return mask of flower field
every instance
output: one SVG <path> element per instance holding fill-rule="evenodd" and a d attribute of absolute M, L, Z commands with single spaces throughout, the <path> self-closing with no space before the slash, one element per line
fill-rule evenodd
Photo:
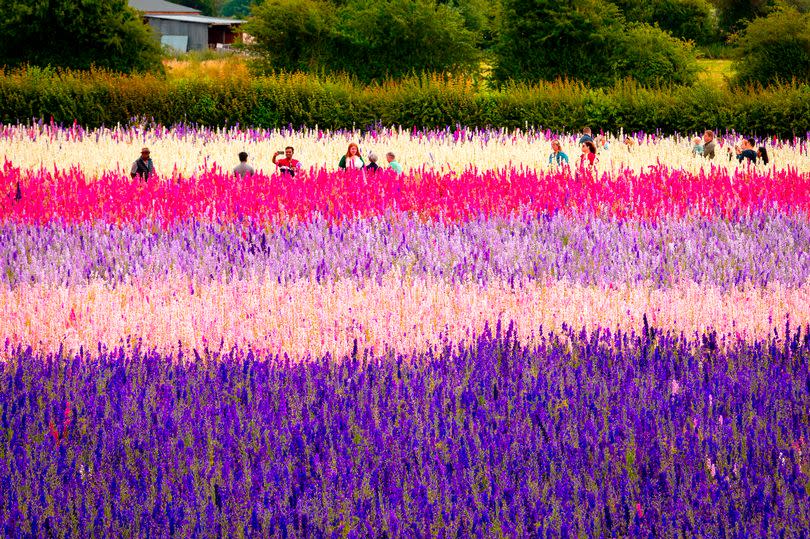
<path fill-rule="evenodd" d="M 807 139 L 761 141 L 772 156 L 769 165 L 741 165 L 725 156 L 736 139 L 729 135 L 713 162 L 692 155 L 689 139 L 636 133 L 631 146 L 614 137 L 593 168 L 580 168 L 575 134 L 448 129 L 345 132 L 139 127 L 89 130 L 35 124 L 0 128 L 0 433 L 0 535 L 11 537 L 524 537 L 621 536 L 802 537 L 810 527 L 810 160 Z M 339 172 L 337 161 L 352 140 L 364 154 L 394 151 L 405 172 Z M 276 173 L 270 156 L 290 144 L 305 167 L 295 178 Z M 150 148 L 159 175 L 145 182 L 128 175 L 142 145 Z M 572 166 L 548 167 L 549 142 L 558 138 Z M 243 149 L 258 173 L 241 179 L 228 172 Z"/>

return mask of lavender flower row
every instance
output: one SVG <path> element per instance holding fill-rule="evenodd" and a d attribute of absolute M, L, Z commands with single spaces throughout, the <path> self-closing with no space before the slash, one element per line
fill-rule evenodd
<path fill-rule="evenodd" d="M 810 463 L 810 340 L 805 333 L 788 330 L 768 342 L 719 344 L 712 334 L 690 341 L 646 329 L 640 334 L 549 335 L 533 348 L 524 348 L 500 325 L 473 342 L 414 357 L 351 357 L 292 365 L 236 350 L 207 362 L 196 356 L 167 358 L 137 349 L 65 358 L 58 354 L 40 358 L 20 349 L 0 370 L 0 527 L 6 536 L 312 536 L 492 536 L 506 529 L 516 536 L 708 536 L 715 537 L 796 536 L 810 527 L 807 486 Z"/>
<path fill-rule="evenodd" d="M 483 283 L 494 277 L 511 280 L 566 279 L 579 283 L 603 285 L 647 281 L 663 285 L 682 279 L 724 287 L 779 282 L 787 286 L 800 286 L 810 281 L 810 222 L 803 215 L 761 214 L 732 221 L 671 218 L 657 223 L 623 223 L 592 218 L 526 216 L 509 220 L 484 219 L 463 223 L 421 222 L 401 214 L 382 219 L 348 220 L 336 225 L 320 221 L 270 230 L 247 225 L 222 226 L 191 223 L 168 230 L 104 224 L 34 226 L 8 223 L 0 226 L 0 281 L 12 287 L 21 282 L 75 284 L 99 277 L 116 284 L 132 277 L 158 278 L 180 274 L 199 280 L 230 280 L 259 273 L 284 282 L 314 276 L 320 280 L 379 278 L 392 270 L 441 276 L 451 281 L 475 280 Z"/>

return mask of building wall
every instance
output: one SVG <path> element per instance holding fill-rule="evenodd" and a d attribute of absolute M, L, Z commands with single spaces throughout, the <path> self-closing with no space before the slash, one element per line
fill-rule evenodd
<path fill-rule="evenodd" d="M 208 48 L 208 25 L 204 24 L 151 18 L 147 16 L 148 23 L 161 35 L 188 35 L 188 46 L 189 50 L 202 50 Z"/>

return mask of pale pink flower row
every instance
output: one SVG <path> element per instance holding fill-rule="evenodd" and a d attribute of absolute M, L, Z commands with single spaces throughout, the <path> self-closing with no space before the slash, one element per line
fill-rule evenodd
<path fill-rule="evenodd" d="M 64 345 L 65 351 L 96 350 L 99 342 L 108 348 L 141 337 L 145 345 L 165 352 L 176 350 L 180 342 L 186 350 L 238 346 L 301 358 L 350 353 L 356 340 L 360 351 L 412 353 L 448 341 L 458 343 L 499 320 L 515 322 L 522 339 L 530 343 L 542 326 L 544 331 L 560 329 L 563 323 L 578 329 L 603 327 L 640 331 L 645 313 L 651 325 L 690 336 L 712 328 L 723 335 L 748 339 L 763 337 L 777 328 L 780 332 L 789 316 L 791 326 L 810 324 L 810 285 L 790 288 L 775 283 L 765 288 L 734 289 L 727 291 L 686 281 L 665 289 L 646 283 L 604 287 L 584 286 L 564 281 L 529 282 L 516 289 L 499 280 L 483 286 L 474 283 L 454 284 L 431 277 L 412 278 L 393 271 L 378 281 L 345 280 L 323 284 L 307 280 L 283 284 L 270 280 L 254 279 L 225 283 L 193 283 L 183 277 L 157 282 L 132 282 L 111 288 L 101 280 L 82 286 L 23 285 L 0 289 L 0 311 L 6 355 L 14 345 L 29 346 L 48 353 Z"/>

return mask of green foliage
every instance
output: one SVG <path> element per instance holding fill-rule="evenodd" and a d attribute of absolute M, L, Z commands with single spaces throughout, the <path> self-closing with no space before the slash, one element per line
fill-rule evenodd
<path fill-rule="evenodd" d="M 222 0 L 172 0 L 172 3 L 174 3 L 195 9 L 199 11 L 204 15 L 211 16 L 215 16 L 220 15 Z"/>
<path fill-rule="evenodd" d="M 316 71 L 328 62 L 332 44 L 332 30 L 336 21 L 332 7 L 322 0 L 266 0 L 253 8 L 253 15 L 243 27 L 244 31 L 254 38 L 253 51 L 258 53 L 260 59 L 258 66 L 261 71 L 277 70 L 290 72 L 297 71 Z"/>
<path fill-rule="evenodd" d="M 418 77 L 372 86 L 360 86 L 347 77 L 319 77 L 300 74 L 268 76 L 252 80 L 238 79 L 165 80 L 151 75 L 117 75 L 103 71 L 75 72 L 33 68 L 0 73 L 0 122 L 11 123 L 42 117 L 64 123 L 78 122 L 89 127 L 129 122 L 133 117 L 145 117 L 166 125 L 190 121 L 212 126 L 239 125 L 275 128 L 289 125 L 328 128 L 364 127 L 379 121 L 386 125 L 441 127 L 455 124 L 520 128 L 529 125 L 570 132 L 586 124 L 612 132 L 636 130 L 674 132 L 693 132 L 708 128 L 757 134 L 804 135 L 810 122 L 810 85 L 794 83 L 776 86 L 766 89 L 741 88 L 724 90 L 712 85 L 672 86 L 653 89 L 642 87 L 630 80 L 603 88 L 589 88 L 579 83 L 508 84 L 499 92 L 475 92 L 469 80 L 435 77 Z"/>
<path fill-rule="evenodd" d="M 477 65 L 478 53 L 476 46 L 477 34 L 464 25 L 484 24 L 482 21 L 466 20 L 458 8 L 431 0 L 350 0 L 339 7 L 326 1 L 316 0 L 267 0 L 255 8 L 245 30 L 256 39 L 253 49 L 260 57 L 258 67 L 261 72 L 284 71 L 347 73 L 365 82 L 401 76 L 418 72 L 456 72 L 469 70 Z"/>
<path fill-rule="evenodd" d="M 737 41 L 737 58 L 735 62 L 738 83 L 757 83 L 765 85 L 795 79 L 802 81 L 810 81 L 810 14 L 801 14 L 790 7 L 772 13 L 766 17 L 756 19 L 749 24 Z"/>
<path fill-rule="evenodd" d="M 457 10 L 447 4 L 438 4 L 433 0 L 353 0 L 339 11 L 333 61 L 329 67 L 332 71 L 349 73 L 366 82 L 422 72 L 463 72 L 476 66 L 478 57 L 475 34 L 465 27 L 465 20 Z"/>
<path fill-rule="evenodd" d="M 503 82 L 508 80 L 519 81 L 553 80 L 559 78 L 569 78 L 589 81 L 595 85 L 610 84 L 615 78 L 611 60 L 614 48 L 621 37 L 623 21 L 616 6 L 603 0 L 504 0 L 502 24 L 499 43 L 495 48 L 496 66 L 492 73 L 496 81 Z"/>
<path fill-rule="evenodd" d="M 506 0 L 504 4 L 504 21 L 494 74 L 496 81 L 503 82 L 507 80 L 526 81 L 568 78 L 587 81 L 594 86 L 608 85 L 625 76 L 631 76 L 643 84 L 675 83 L 682 84 L 694 81 L 697 70 L 693 47 L 656 28 L 641 24 L 626 25 L 616 5 L 600 0 L 586 0 L 561 4 L 545 0 Z"/>
<path fill-rule="evenodd" d="M 0 36 L 0 65 L 15 66 L 24 64 L 87 69 L 93 66 L 124 72 L 162 71 L 160 60 L 160 48 L 149 27 L 144 24 L 136 11 L 128 7 L 126 0 L 5 0 L 0 0 Z"/>
<path fill-rule="evenodd" d="M 615 59 L 619 72 L 627 72 L 642 85 L 650 85 L 666 83 L 691 84 L 696 80 L 698 69 L 694 49 L 691 44 L 675 38 L 660 29 L 644 24 L 633 24 L 628 27 L 623 40 L 617 48 Z"/>
<path fill-rule="evenodd" d="M 708 43 L 717 38 L 717 29 L 711 6 L 706 0 L 655 0 L 652 4 L 652 13 L 650 21 L 641 21 L 657 25 L 662 29 L 668 31 L 675 37 L 700 43 Z"/>
<path fill-rule="evenodd" d="M 709 43 L 717 38 L 716 22 L 712 10 L 712 6 L 705 0 L 654 0 L 650 1 L 630 0 L 609 0 L 619 8 L 622 14 L 628 22 L 638 22 L 657 26 L 669 32 L 675 37 L 700 43 Z"/>
<path fill-rule="evenodd" d="M 245 18 L 250 14 L 251 8 L 255 3 L 251 0 L 226 0 L 221 9 L 221 14 L 226 17 Z"/>
<path fill-rule="evenodd" d="M 757 17 L 765 14 L 772 2 L 771 0 L 711 0 L 717 9 L 718 21 L 720 30 L 727 34 L 731 34 L 740 30 L 750 21 Z"/>

